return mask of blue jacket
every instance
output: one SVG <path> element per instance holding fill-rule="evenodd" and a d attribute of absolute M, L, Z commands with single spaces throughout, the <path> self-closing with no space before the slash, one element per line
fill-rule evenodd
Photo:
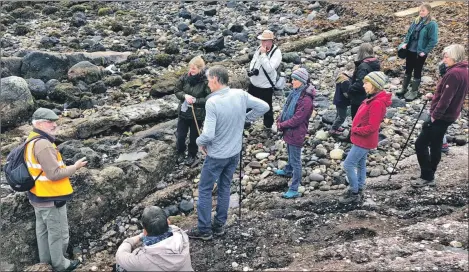
<path fill-rule="evenodd" d="M 336 89 L 333 101 L 333 104 L 339 107 L 346 107 L 350 105 L 350 100 L 343 94 L 348 92 L 351 85 L 351 81 L 350 78 L 347 80 L 343 80 L 343 81 L 338 79 L 336 82 Z"/>
<path fill-rule="evenodd" d="M 418 54 L 422 52 L 428 55 L 429 52 L 435 47 L 438 42 L 438 24 L 434 20 L 428 21 L 424 23 L 424 25 L 419 34 L 417 46 L 417 52 Z M 417 17 L 413 22 L 409 28 L 405 38 L 405 43 L 408 44 L 410 40 L 411 36 L 417 25 L 421 17 Z"/>

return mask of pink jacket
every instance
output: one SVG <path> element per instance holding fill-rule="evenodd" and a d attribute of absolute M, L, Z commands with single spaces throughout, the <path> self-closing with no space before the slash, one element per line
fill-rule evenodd
<path fill-rule="evenodd" d="M 171 225 L 173 236 L 151 246 L 141 246 L 137 248 L 134 239 L 126 239 L 119 247 L 116 254 L 116 263 L 126 270 L 129 271 L 194 271 L 191 265 L 191 261 L 189 249 L 189 239 L 186 233 L 176 226 Z M 135 248 L 133 252 L 131 248 Z"/>

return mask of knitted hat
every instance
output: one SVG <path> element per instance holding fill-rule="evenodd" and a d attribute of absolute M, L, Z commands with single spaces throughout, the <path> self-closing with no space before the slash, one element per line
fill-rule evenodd
<path fill-rule="evenodd" d="M 373 86 L 380 90 L 383 90 L 385 86 L 387 81 L 387 77 L 386 76 L 383 72 L 379 71 L 374 71 L 376 72 L 371 72 L 366 76 L 365 77 L 363 81 L 365 82 L 366 81 L 370 82 Z"/>
<path fill-rule="evenodd" d="M 309 74 L 307 70 L 304 68 L 299 68 L 292 73 L 291 78 L 294 79 L 295 79 L 305 84 L 307 83 L 309 78 Z"/>

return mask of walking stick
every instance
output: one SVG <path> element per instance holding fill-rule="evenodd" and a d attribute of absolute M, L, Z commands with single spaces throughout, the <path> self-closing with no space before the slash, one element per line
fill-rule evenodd
<path fill-rule="evenodd" d="M 194 122 L 195 122 L 198 133 L 199 137 L 201 133 L 200 132 L 200 131 L 197 120 L 195 114 L 194 108 L 193 106 L 191 107 L 194 120 Z"/>
<path fill-rule="evenodd" d="M 242 193 L 242 186 L 241 182 L 243 177 L 242 172 L 242 163 L 243 143 L 244 129 L 243 132 L 241 142 L 240 160 L 239 167 L 239 204 L 239 209 L 238 213 L 239 221 L 241 220 L 241 211 Z"/>
<path fill-rule="evenodd" d="M 411 131 L 407 139 L 395 164 L 389 176 L 388 181 L 390 181 L 396 167 L 410 139 L 422 113 L 424 110 L 429 100 L 425 100 L 424 105 L 423 105 L 421 110 L 420 111 L 416 121 L 413 126 Z"/>

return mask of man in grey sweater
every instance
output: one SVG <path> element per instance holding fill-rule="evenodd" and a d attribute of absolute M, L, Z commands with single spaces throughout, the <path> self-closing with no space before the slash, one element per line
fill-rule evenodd
<path fill-rule="evenodd" d="M 197 144 L 207 155 L 202 170 L 199 186 L 199 196 L 197 209 L 198 213 L 198 225 L 188 232 L 189 238 L 208 240 L 212 239 L 213 235 L 223 235 L 228 212 L 230 196 L 230 187 L 233 175 L 240 158 L 240 153 L 242 146 L 242 135 L 245 121 L 253 122 L 269 110 L 269 104 L 239 89 L 231 89 L 227 86 L 229 78 L 227 69 L 220 66 L 214 66 L 207 71 L 208 85 L 212 93 L 207 97 L 206 106 L 206 117 L 202 134 L 196 140 Z M 218 179 L 218 195 L 216 213 L 213 224 L 211 226 L 212 192 L 214 184 Z M 246 113 L 247 108 L 253 109 Z"/>

